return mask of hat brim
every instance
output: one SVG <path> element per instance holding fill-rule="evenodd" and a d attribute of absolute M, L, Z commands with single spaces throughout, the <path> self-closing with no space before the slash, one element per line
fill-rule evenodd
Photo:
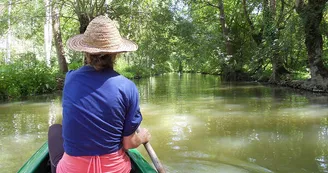
<path fill-rule="evenodd" d="M 71 49 L 75 51 L 86 52 L 92 54 L 111 53 L 130 52 L 135 51 L 138 49 L 138 45 L 132 41 L 122 37 L 121 39 L 121 43 L 119 47 L 114 49 L 112 48 L 99 48 L 91 47 L 82 40 L 84 40 L 84 36 L 83 34 L 79 34 L 70 38 L 67 42 L 67 46 Z"/>

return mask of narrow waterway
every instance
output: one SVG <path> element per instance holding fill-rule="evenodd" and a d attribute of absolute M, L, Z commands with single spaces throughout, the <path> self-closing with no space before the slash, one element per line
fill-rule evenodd
<path fill-rule="evenodd" d="M 148 128 L 152 134 L 151 144 L 169 173 L 264 173 L 268 172 L 285 173 L 328 173 L 328 96 L 318 96 L 308 93 L 301 93 L 285 88 L 274 88 L 255 83 L 222 83 L 218 77 L 214 76 L 195 74 L 167 74 L 165 75 L 135 81 L 139 89 L 141 103 L 140 107 L 144 117 L 142 126 Z M 45 141 L 47 137 L 47 130 L 50 124 L 61 122 L 61 95 L 55 95 L 44 97 L 38 97 L 25 101 L 0 104 L 0 172 L 6 173 L 16 172 L 19 168 Z M 139 149 L 147 159 L 149 159 L 142 145 Z"/>

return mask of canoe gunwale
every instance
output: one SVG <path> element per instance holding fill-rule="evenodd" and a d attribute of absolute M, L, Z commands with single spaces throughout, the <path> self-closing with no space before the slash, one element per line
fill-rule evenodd
<path fill-rule="evenodd" d="M 30 157 L 18 171 L 17 173 L 49 173 L 51 172 L 49 159 L 48 142 L 46 142 Z M 157 172 L 145 159 L 137 149 L 131 149 L 127 151 L 128 156 L 130 157 L 132 168 L 132 172 L 135 173 L 157 173 Z"/>

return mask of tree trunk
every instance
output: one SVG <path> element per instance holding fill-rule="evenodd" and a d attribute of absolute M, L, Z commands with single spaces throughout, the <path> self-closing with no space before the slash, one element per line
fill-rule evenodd
<path fill-rule="evenodd" d="M 235 63 L 234 59 L 233 58 L 234 51 L 233 47 L 232 40 L 229 36 L 229 27 L 227 26 L 226 19 L 225 11 L 224 6 L 224 2 L 223 0 L 219 0 L 218 3 L 218 5 L 215 5 L 207 1 L 206 4 L 208 5 L 216 8 L 219 9 L 219 20 L 221 27 L 221 31 L 224 41 L 225 47 L 226 59 L 224 59 L 225 63 L 221 64 L 221 71 L 222 69 L 221 75 L 224 80 L 234 80 L 234 78 L 232 78 L 230 74 L 233 73 L 234 75 L 236 70 L 237 71 L 240 69 L 235 69 L 239 67 L 234 67 Z"/>
<path fill-rule="evenodd" d="M 61 31 L 60 26 L 60 15 L 59 10 L 55 2 L 52 11 L 53 16 L 52 17 L 52 21 L 54 36 L 55 45 L 56 49 L 58 62 L 60 70 L 60 72 L 65 73 L 68 71 L 67 63 L 65 57 L 65 53 L 62 41 Z"/>
<path fill-rule="evenodd" d="M 88 16 L 88 15 L 84 13 L 82 14 L 78 14 L 78 18 L 80 25 L 80 29 L 79 27 L 80 34 L 83 34 L 85 32 L 88 25 L 93 18 L 93 16 Z"/>
<path fill-rule="evenodd" d="M 257 45 L 257 46 L 261 45 L 263 37 L 263 26 L 260 32 L 256 33 L 256 30 L 252 21 L 251 20 L 247 9 L 246 0 L 244 0 L 242 1 L 243 7 L 243 9 L 246 20 L 249 25 L 251 29 L 252 37 L 255 42 Z"/>
<path fill-rule="evenodd" d="M 8 25 L 8 30 L 7 34 L 6 47 L 7 54 L 5 60 L 5 64 L 9 64 L 11 60 L 11 38 L 12 40 L 11 36 L 12 32 L 11 34 L 11 19 L 10 21 L 11 16 L 12 2 L 13 1 L 9 0 L 8 9 L 8 21 L 7 19 Z"/>
<path fill-rule="evenodd" d="M 284 65 L 284 60 L 282 56 L 280 54 L 280 49 L 278 41 L 280 33 L 278 26 L 279 26 L 281 21 L 276 18 L 279 18 L 276 11 L 276 0 L 265 0 L 263 1 L 264 9 L 264 15 L 263 17 L 266 22 L 266 28 L 265 35 L 266 39 L 270 44 L 272 49 L 272 53 L 270 59 L 271 59 L 272 69 L 272 73 L 269 82 L 274 83 L 278 83 L 286 73 L 288 73 Z M 284 9 L 282 9 L 280 13 L 283 13 Z M 282 8 L 284 8 L 283 4 Z M 277 21 L 277 23 L 274 22 Z"/>
<path fill-rule="evenodd" d="M 87 14 L 83 13 L 78 13 L 80 14 L 76 14 L 78 15 L 78 19 L 80 24 L 79 30 L 80 34 L 82 34 L 86 31 L 87 27 L 91 21 L 92 20 Z M 84 57 L 83 62 L 85 66 L 87 63 L 86 57 Z"/>
<path fill-rule="evenodd" d="M 76 1 L 71 1 L 72 4 L 71 4 L 78 18 L 80 25 L 80 29 L 79 27 L 80 34 L 83 34 L 85 31 L 90 21 L 95 17 L 101 14 L 103 15 L 106 11 L 108 8 L 108 4 L 111 3 L 107 0 L 92 1 L 78 0 L 74 0 Z"/>
<path fill-rule="evenodd" d="M 270 0 L 270 10 L 272 13 L 274 17 L 276 14 L 276 0 Z"/>
<path fill-rule="evenodd" d="M 223 0 L 219 0 L 219 4 L 218 6 L 220 14 L 220 22 L 222 30 L 222 34 L 225 41 L 226 52 L 229 59 L 233 54 L 233 51 L 232 42 L 229 36 L 229 30 L 226 23 L 226 18 L 225 13 Z"/>
<path fill-rule="evenodd" d="M 108 9 L 110 1 L 108 0 L 93 1 L 75 0 L 77 1 L 72 1 L 72 5 L 77 16 L 80 24 L 79 30 L 80 34 L 82 34 L 86 31 L 87 27 L 89 24 L 93 19 L 95 17 L 101 14 L 108 13 Z M 86 59 L 84 56 L 84 65 L 87 64 Z"/>
<path fill-rule="evenodd" d="M 49 68 L 50 66 L 51 55 L 52 41 L 52 26 L 51 9 L 51 0 L 44 0 L 45 4 L 46 13 L 44 28 L 44 34 L 45 58 L 46 63 Z"/>
<path fill-rule="evenodd" d="M 274 83 L 276 83 L 282 80 L 282 76 L 283 76 L 288 73 L 289 73 L 287 69 L 285 68 L 283 59 L 279 53 L 279 47 L 278 49 L 276 45 L 275 47 L 276 47 L 273 51 L 272 58 L 271 63 L 272 61 L 272 74 L 269 80 L 269 82 Z"/>
<path fill-rule="evenodd" d="M 312 82 L 315 83 L 324 89 L 327 89 L 328 81 L 328 70 L 325 66 L 322 58 L 323 54 L 323 41 L 322 34 L 320 30 L 320 25 L 322 21 L 323 17 L 323 13 L 325 8 L 325 5 L 328 0 L 310 0 L 306 5 L 303 0 L 296 0 L 296 7 L 297 11 L 301 18 L 303 22 L 305 35 L 305 42 L 308 54 L 309 65 L 310 69 L 311 77 Z"/>
<path fill-rule="evenodd" d="M 108 17 L 110 16 L 108 16 L 109 14 L 109 7 L 110 3 L 109 0 L 105 0 L 104 4 L 105 12 L 105 16 Z"/>

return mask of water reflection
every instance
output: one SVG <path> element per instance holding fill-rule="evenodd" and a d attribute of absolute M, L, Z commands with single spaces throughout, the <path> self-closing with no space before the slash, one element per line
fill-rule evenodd
<path fill-rule="evenodd" d="M 49 112 L 48 116 L 49 118 L 48 122 L 48 126 L 52 126 L 51 125 L 56 123 L 56 121 L 57 123 L 59 119 L 62 119 L 60 112 L 61 114 L 62 110 L 61 111 L 62 108 L 57 105 L 59 104 L 56 104 L 55 100 L 51 100 L 49 107 Z"/>
<path fill-rule="evenodd" d="M 51 115 L 57 116 L 61 112 L 57 112 L 59 106 L 59 102 L 56 99 L 50 102 L 45 102 L 41 99 L 39 102 L 29 101 L 19 102 L 15 102 L 11 104 L 0 104 L 0 154 L 0 166 L 1 172 L 8 173 L 16 172 L 20 167 L 35 151 L 38 148 L 44 143 L 47 137 L 47 130 L 49 126 L 48 122 L 56 122 L 50 119 L 54 116 L 48 116 Z"/>
<path fill-rule="evenodd" d="M 328 171 L 328 163 L 327 165 L 328 161 L 328 157 L 326 156 L 319 156 L 321 157 L 317 157 L 316 159 L 318 166 L 318 170 L 319 168 L 320 172 L 327 173 Z"/>
<path fill-rule="evenodd" d="M 198 160 L 211 160 L 217 163 L 224 163 L 240 167 L 239 161 L 244 161 L 243 165 L 248 164 L 254 164 L 250 167 L 260 167 L 270 172 L 324 172 L 323 160 L 321 156 L 319 169 L 317 165 L 318 160 L 314 150 L 323 147 L 318 145 L 322 139 L 327 140 L 327 136 L 320 137 L 316 135 L 322 126 L 320 122 L 328 116 L 325 99 L 321 97 L 322 103 L 309 94 L 305 95 L 293 92 L 284 88 L 271 88 L 252 83 L 222 83 L 215 77 L 199 80 L 202 76 L 184 74 L 178 78 L 174 78 L 169 75 L 156 78 L 156 86 L 149 87 L 146 94 L 142 88 L 149 84 L 140 82 L 143 104 L 151 103 L 156 105 L 154 110 L 147 106 L 143 107 L 145 116 L 149 117 L 146 122 L 151 127 L 155 126 L 155 130 L 160 129 L 168 131 L 166 135 L 161 134 L 171 148 L 161 145 L 159 147 L 164 147 L 165 151 L 160 153 L 166 162 L 184 160 L 193 157 Z M 219 159 L 216 155 L 223 155 L 222 158 L 231 158 L 229 162 Z M 160 123 L 149 119 L 160 117 Z M 247 171 L 256 172 L 253 168 L 246 168 Z M 168 157 L 176 157 L 176 159 L 168 159 Z M 171 81 L 167 85 L 164 81 Z M 154 92 L 159 99 L 155 98 Z M 166 154 L 168 149 L 170 155 Z M 174 87 L 170 86 L 173 82 Z"/>

